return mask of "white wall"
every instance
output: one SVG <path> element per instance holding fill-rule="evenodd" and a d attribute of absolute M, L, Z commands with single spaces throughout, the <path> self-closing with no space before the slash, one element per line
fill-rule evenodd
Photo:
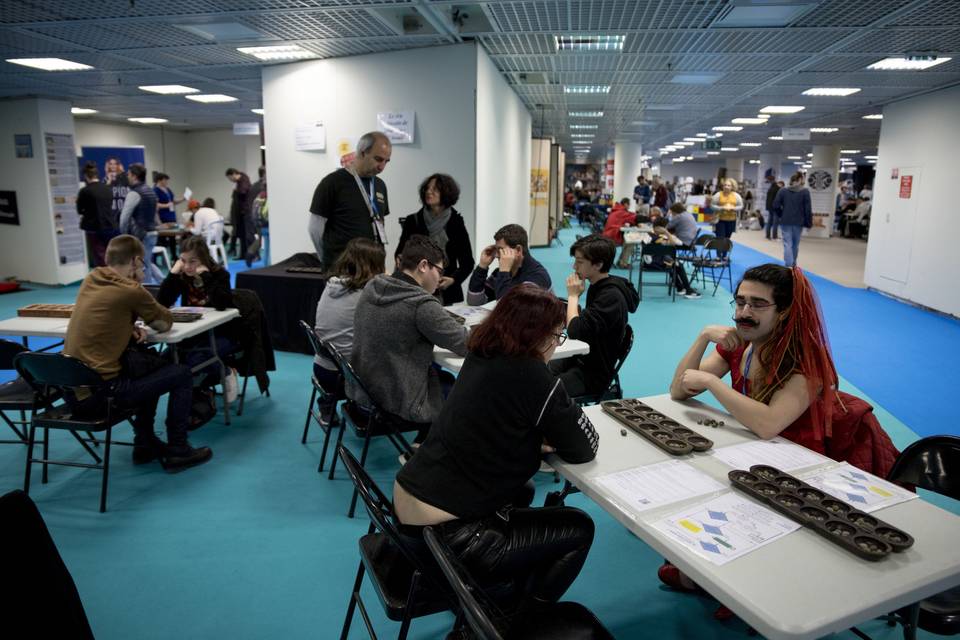
<path fill-rule="evenodd" d="M 956 227 L 955 186 L 955 158 L 960 142 L 960 87 L 955 86 L 935 93 L 888 105 L 884 109 L 880 140 L 864 280 L 868 286 L 955 316 L 960 316 L 960 292 L 955 275 L 960 269 L 960 257 L 952 231 Z M 899 198 L 900 179 L 891 179 L 892 169 L 916 175 L 911 200 Z"/>
<path fill-rule="evenodd" d="M 493 234 L 502 226 L 512 223 L 521 224 L 526 228 L 529 222 L 530 179 L 532 146 L 532 118 L 521 100 L 507 83 L 482 47 L 476 47 L 476 219 L 475 232 L 472 236 L 475 252 L 493 241 Z"/>
<path fill-rule="evenodd" d="M 180 178 L 171 177 L 171 186 L 179 197 L 182 193 L 184 187 L 189 186 L 193 193 L 193 197 L 200 201 L 207 197 L 215 198 L 217 211 L 229 222 L 231 196 L 234 186 L 225 176 L 226 169 L 232 167 L 247 173 L 252 183 L 258 181 L 258 169 L 260 165 L 260 136 L 235 136 L 231 129 L 189 131 L 185 134 L 186 160 L 186 170 Z M 183 211 L 186 205 L 180 205 L 177 211 Z M 172 176 L 172 171 L 166 171 Z"/>
<path fill-rule="evenodd" d="M 415 143 L 394 146 L 391 161 L 380 177 L 386 182 L 391 213 L 387 220 L 388 256 L 394 252 L 400 229 L 397 219 L 419 209 L 418 187 L 425 177 L 436 171 L 451 174 L 461 185 L 461 198 L 456 208 L 465 216 L 468 230 L 474 228 L 476 197 L 476 144 L 474 120 L 474 98 L 477 72 L 476 47 L 473 43 L 264 67 L 262 76 L 266 151 L 271 203 L 271 255 L 276 263 L 298 252 L 314 250 L 307 233 L 311 197 L 320 179 L 340 166 L 336 150 L 338 140 L 349 136 L 355 142 L 363 133 L 376 129 L 376 113 L 395 110 L 416 111 Z M 294 149 L 294 134 L 297 123 L 322 120 L 326 128 L 326 152 L 304 151 Z"/>

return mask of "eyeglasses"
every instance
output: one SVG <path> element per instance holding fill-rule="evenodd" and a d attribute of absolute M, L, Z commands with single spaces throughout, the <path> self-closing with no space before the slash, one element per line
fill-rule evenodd
<path fill-rule="evenodd" d="M 444 268 L 441 266 L 435 264 L 428 261 L 428 264 L 437 270 L 439 275 L 443 278 L 444 272 Z"/>
<path fill-rule="evenodd" d="M 557 334 L 553 334 L 556 340 L 558 346 L 564 344 L 568 337 L 566 333 L 561 333 Z"/>
<path fill-rule="evenodd" d="M 773 302 L 762 300 L 755 300 L 749 301 L 742 298 L 736 298 L 729 303 L 738 309 L 742 309 L 747 306 L 748 306 L 757 311 L 760 311 L 776 304 Z"/>

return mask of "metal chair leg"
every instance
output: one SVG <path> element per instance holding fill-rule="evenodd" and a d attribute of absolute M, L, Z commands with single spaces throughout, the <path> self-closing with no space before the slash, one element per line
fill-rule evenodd
<path fill-rule="evenodd" d="M 241 392 L 239 396 L 240 402 L 236 414 L 238 417 L 242 416 L 244 406 L 247 387 L 249 376 L 245 376 L 244 379 Z"/>
<path fill-rule="evenodd" d="M 371 438 L 371 432 L 372 426 L 368 424 L 368 427 L 360 460 L 360 466 L 364 467 L 368 451 Z M 354 517 L 356 505 L 358 497 L 358 491 L 355 487 L 354 489 L 348 514 L 349 519 Z"/>
<path fill-rule="evenodd" d="M 340 447 L 346 426 L 346 417 L 342 415 L 340 423 L 340 428 L 336 444 L 333 451 L 335 451 Z M 337 455 L 333 455 L 330 469 L 328 479 L 333 480 L 335 469 L 338 457 Z M 322 472 L 322 469 L 318 469 L 318 473 Z"/>
<path fill-rule="evenodd" d="M 317 389 L 314 385 L 308 407 L 304 429 L 301 441 L 302 444 L 306 444 L 306 441 L 315 402 L 317 393 Z M 321 471 L 322 469 L 322 462 L 321 464 Z"/>
<path fill-rule="evenodd" d="M 106 512 L 106 505 L 108 482 L 109 467 L 112 435 L 112 426 L 106 430 L 104 448 L 101 495 L 100 500 L 100 513 Z"/>
<path fill-rule="evenodd" d="M 352 620 L 364 573 L 364 566 L 361 560 L 351 595 L 345 619 L 340 638 L 340 640 L 346 640 L 348 635 Z"/>
<path fill-rule="evenodd" d="M 29 495 L 31 476 L 31 471 L 36 429 L 35 425 L 31 423 L 29 429 L 29 433 L 28 437 L 26 463 L 24 485 L 24 493 Z"/>
<path fill-rule="evenodd" d="M 334 420 L 336 416 L 335 410 L 329 423 L 325 428 L 321 423 L 321 427 L 325 433 L 318 472 L 322 472 L 324 465 L 332 430 L 335 426 Z"/>
<path fill-rule="evenodd" d="M 48 452 L 49 448 L 49 429 L 45 428 L 43 430 L 43 454 L 42 475 L 41 481 L 45 485 L 48 481 L 48 465 L 47 461 L 49 458 Z"/>

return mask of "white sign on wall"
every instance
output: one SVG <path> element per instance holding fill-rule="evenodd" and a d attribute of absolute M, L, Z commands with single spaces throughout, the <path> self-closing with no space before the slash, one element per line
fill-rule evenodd
<path fill-rule="evenodd" d="M 234 135 L 260 135 L 260 122 L 238 122 L 233 124 L 233 131 Z"/>
<path fill-rule="evenodd" d="M 377 128 L 389 138 L 392 144 L 410 144 L 414 142 L 415 122 L 415 111 L 398 111 L 394 112 L 377 113 Z"/>
<path fill-rule="evenodd" d="M 295 128 L 295 149 L 299 151 L 325 151 L 325 127 L 322 121 L 311 121 L 297 124 Z"/>
<path fill-rule="evenodd" d="M 810 130 L 807 128 L 782 128 L 782 136 L 783 140 L 810 140 Z"/>
<path fill-rule="evenodd" d="M 828 168 L 812 168 L 807 176 L 807 185 L 810 191 L 813 220 L 813 227 L 807 232 L 809 236 L 826 238 L 830 236 L 834 226 L 834 219 L 836 207 L 836 197 L 838 189 L 836 178 L 836 170 Z"/>

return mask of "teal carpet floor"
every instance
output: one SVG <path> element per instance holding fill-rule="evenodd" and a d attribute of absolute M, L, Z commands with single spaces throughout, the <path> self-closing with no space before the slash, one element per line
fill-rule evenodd
<path fill-rule="evenodd" d="M 259 397 L 253 384 L 244 414 L 227 427 L 220 417 L 192 435 L 194 443 L 212 446 L 215 458 L 207 465 L 171 476 L 155 465 L 133 467 L 127 449 L 118 448 L 111 469 L 108 513 L 98 514 L 99 473 L 75 468 L 51 468 L 49 484 L 41 485 L 37 471 L 31 491 L 76 582 L 96 636 L 101 639 L 232 638 L 338 638 L 358 561 L 357 541 L 369 524 L 364 514 L 352 520 L 345 516 L 352 488 L 342 472 L 331 482 L 317 472 L 323 434 L 314 427 L 306 445 L 299 444 L 309 395 L 310 357 L 278 352 L 278 371 L 272 375 L 271 398 Z M 711 615 L 717 604 L 708 598 L 674 593 L 660 586 L 655 574 L 661 558 L 583 496 L 572 496 L 567 503 L 588 510 L 597 524 L 596 541 L 581 575 L 565 597 L 588 605 L 618 638 L 747 638 L 747 629 L 740 621 L 715 622 Z M 676 362 L 703 324 L 724 322 L 730 317 L 729 292 L 722 288 L 715 297 L 669 302 L 663 288 L 649 288 L 631 323 L 638 338 L 622 375 L 627 396 L 664 393 Z M 922 393 L 921 379 L 947 376 L 908 353 L 900 342 L 881 346 L 870 337 L 901 332 L 903 315 L 872 315 L 857 334 L 901 380 L 910 381 L 908 398 L 926 404 L 920 413 L 902 408 L 876 371 L 859 371 L 857 359 L 837 358 L 845 389 L 870 399 L 882 422 L 901 449 L 928 430 L 927 416 L 941 417 L 942 433 L 958 429 L 946 422 L 946 404 Z M 72 302 L 78 287 L 46 288 L 0 296 L 0 317 L 13 316 L 17 307 L 33 302 Z M 886 300 L 926 328 L 946 348 L 956 348 L 957 323 Z M 22 487 L 24 447 L 0 444 L 0 492 Z M 572 261 L 567 253 L 576 230 L 561 232 L 565 245 L 535 251 L 550 271 L 559 294 Z M 375 480 L 388 491 L 399 464 L 388 442 L 376 442 L 367 466 Z M 829 322 L 847 306 L 863 304 L 854 292 L 818 280 L 815 286 L 830 288 L 823 305 Z M 412 622 L 411 639 L 442 638 L 452 623 L 452 615 L 440 614 Z M 395 637 L 399 625 L 386 620 L 372 590 L 362 589 L 379 636 Z M 53 453 L 81 461 L 84 452 L 63 434 L 52 437 Z M 901 631 L 872 620 L 860 627 L 879 640 L 901 638 Z M 735 274 L 768 258 L 737 246 Z M 538 500 L 555 487 L 550 476 L 538 477 Z M 367 637 L 359 618 L 355 619 L 350 638 Z M 359 441 L 348 434 L 344 442 L 359 452 Z M 960 514 L 955 504 L 940 503 Z"/>

